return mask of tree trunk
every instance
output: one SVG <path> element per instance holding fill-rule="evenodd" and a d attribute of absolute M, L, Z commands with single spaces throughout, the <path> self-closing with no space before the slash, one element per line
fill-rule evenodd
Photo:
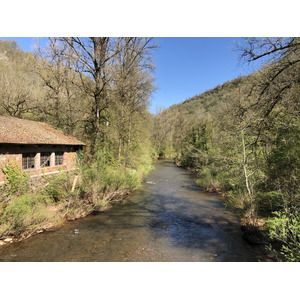
<path fill-rule="evenodd" d="M 249 178 L 247 170 L 247 160 L 245 143 L 244 138 L 244 133 L 242 133 L 242 137 L 243 153 L 243 169 L 245 180 L 245 182 L 248 194 L 250 200 L 249 213 L 249 219 L 251 225 L 255 226 L 256 222 L 256 216 L 255 209 L 253 201 L 253 193 Z"/>

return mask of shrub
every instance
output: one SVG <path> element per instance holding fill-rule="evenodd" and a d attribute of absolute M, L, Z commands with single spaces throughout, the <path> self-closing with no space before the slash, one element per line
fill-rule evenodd
<path fill-rule="evenodd" d="M 34 229 L 37 227 L 41 226 L 42 223 L 50 221 L 55 222 L 55 223 L 60 222 L 60 218 L 55 212 L 49 211 L 48 206 L 52 204 L 52 200 L 46 196 L 41 194 L 27 194 L 11 198 L 10 204 L 6 208 L 2 216 L 1 221 L 6 226 L 1 226 L 0 235 L 4 234 L 4 233 L 8 234 L 12 232 L 21 232 L 27 229 Z"/>
<path fill-rule="evenodd" d="M 265 216 L 270 215 L 271 212 L 279 210 L 283 208 L 283 205 L 279 192 L 275 191 L 269 191 L 265 192 L 257 191 L 255 195 L 255 202 L 257 205 L 259 214 Z"/>
<path fill-rule="evenodd" d="M 102 149 L 97 151 L 96 156 L 93 160 L 86 162 L 81 165 L 81 183 L 80 187 L 83 197 L 89 193 L 96 202 L 107 193 L 123 189 L 129 189 L 131 190 L 139 186 L 144 175 L 148 173 L 152 167 L 150 156 L 146 155 L 141 155 L 138 160 L 132 160 L 132 166 L 128 167 L 121 164 L 118 160 L 114 160 L 111 153 Z"/>
<path fill-rule="evenodd" d="M 69 195 L 72 187 L 71 184 L 68 174 L 62 172 L 58 175 L 56 175 L 52 177 L 50 181 L 48 186 L 46 186 L 45 190 L 45 194 L 49 197 L 55 202 L 59 202 L 65 200 Z"/>
<path fill-rule="evenodd" d="M 21 194 L 27 191 L 29 187 L 28 184 L 29 175 L 25 174 L 19 167 L 16 161 L 13 163 L 7 163 L 5 167 L 1 169 L 4 175 L 5 173 L 6 177 L 5 182 L 5 186 L 8 190 L 9 194 L 12 194 L 17 193 Z"/>
<path fill-rule="evenodd" d="M 300 261 L 300 215 L 292 215 L 285 212 L 279 211 L 273 213 L 274 217 L 268 219 L 267 226 L 269 233 L 270 238 L 279 240 L 283 244 L 279 253 L 283 256 L 285 260 L 291 262 L 295 262 Z M 277 252 L 270 247 L 268 248 L 273 251 L 278 258 Z"/>
<path fill-rule="evenodd" d="M 197 176 L 196 183 L 202 187 L 208 190 L 214 190 L 219 188 L 218 182 L 214 179 L 211 173 L 211 170 L 207 167 L 202 167 L 199 171 L 198 175 Z"/>
<path fill-rule="evenodd" d="M 225 192 L 231 190 L 232 186 L 230 182 L 230 178 L 231 178 L 230 174 L 226 172 L 219 172 L 216 177 L 216 181 L 217 181 L 219 185 L 221 190 Z"/>

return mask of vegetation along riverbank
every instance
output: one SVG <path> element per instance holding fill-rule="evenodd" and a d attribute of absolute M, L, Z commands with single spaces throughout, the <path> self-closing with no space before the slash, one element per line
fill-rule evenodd
<path fill-rule="evenodd" d="M 92 212 L 105 210 L 116 198 L 138 187 L 142 179 L 151 170 L 151 161 L 156 158 L 174 157 L 176 164 L 195 171 L 197 175 L 196 183 L 208 191 L 218 191 L 226 197 L 226 205 L 232 206 L 239 212 L 248 240 L 259 238 L 258 229 L 263 229 L 272 243 L 267 246 L 280 261 L 300 261 L 300 180 L 300 124 L 299 120 L 300 66 L 300 38 L 247 38 L 235 46 L 246 63 L 262 61 L 260 69 L 252 74 L 234 79 L 167 109 L 161 108 L 154 116 L 148 111 L 151 95 L 155 92 L 152 56 L 157 47 L 153 38 L 49 38 L 46 46 L 36 46 L 34 53 L 22 51 L 15 42 L 0 40 L 0 115 L 47 123 L 84 143 L 84 150 L 78 152 L 77 170 L 73 172 L 61 171 L 58 176 L 42 176 L 36 189 L 30 178 L 11 161 L 1 168 L 6 175 L 5 183 L 1 188 L 0 211 L 0 238 L 9 242 L 12 237 L 22 238 L 41 231 L 61 226 L 64 221 L 84 216 Z"/>
<path fill-rule="evenodd" d="M 114 200 L 138 187 L 143 177 L 151 168 L 151 160 L 155 155 L 150 142 L 152 117 L 148 110 L 149 98 L 154 90 L 152 71 L 154 67 L 151 60 L 152 54 L 157 47 L 151 38 L 118 38 L 99 37 L 95 38 L 49 38 L 46 47 L 37 46 L 34 52 L 24 52 L 15 42 L 0 40 L 0 115 L 48 123 L 57 129 L 84 142 L 84 150 L 78 153 L 77 171 L 71 172 L 62 171 L 57 176 L 41 176 L 37 187 L 27 175 L 27 170 L 20 169 L 13 159 L 3 165 L 1 160 L 1 167 L 6 176 L 4 183 L 1 187 L 0 210 L 0 237 L 3 243 L 9 242 L 14 238 L 21 239 L 41 231 L 57 228 L 65 221 L 84 216 L 94 211 L 106 210 Z M 3 135 L 10 134 L 3 129 Z"/>
<path fill-rule="evenodd" d="M 160 155 L 165 156 L 171 154 L 176 156 L 175 161 L 177 165 L 194 170 L 197 174 L 196 182 L 206 190 L 222 192 L 226 196 L 227 204 L 236 208 L 240 212 L 243 228 L 255 235 L 259 228 L 263 228 L 278 247 L 274 252 L 279 260 L 300 261 L 300 188 L 299 176 L 300 166 L 300 134 L 299 111 L 300 45 L 299 38 L 279 38 L 263 39 L 249 38 L 241 45 L 237 46 L 242 58 L 249 63 L 261 59 L 265 62 L 259 71 L 247 76 L 237 78 L 173 106 L 160 112 L 155 119 L 155 126 L 159 129 L 154 141 Z"/>
<path fill-rule="evenodd" d="M 105 153 L 97 153 L 102 156 L 98 161 L 95 160 L 88 164 L 80 161 L 80 166 L 75 172 L 69 171 L 70 172 L 61 171 L 59 175 L 49 176 L 43 176 L 38 179 L 32 180 L 15 164 L 8 164 L 5 170 L 7 178 L 6 182 L 1 188 L 2 199 L 1 206 L 0 246 L 15 241 L 19 241 L 41 232 L 54 230 L 62 226 L 64 222 L 83 217 L 96 212 L 102 212 L 110 208 L 113 203 L 121 199 L 139 186 L 143 178 L 151 168 L 151 160 L 143 162 L 143 167 L 137 170 L 118 165 L 113 165 L 105 160 Z"/>

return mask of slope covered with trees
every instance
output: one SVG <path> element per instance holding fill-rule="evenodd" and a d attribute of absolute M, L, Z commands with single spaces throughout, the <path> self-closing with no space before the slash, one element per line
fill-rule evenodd
<path fill-rule="evenodd" d="M 13 164 L 8 164 L 4 170 L 7 178 L 5 185 L 1 187 L 0 212 L 1 223 L 0 228 L 0 236 L 19 235 L 27 235 L 42 229 L 60 224 L 64 218 L 72 219 L 107 207 L 110 200 L 139 186 L 142 179 L 151 169 L 152 155 L 149 125 L 152 121 L 152 115 L 148 112 L 149 98 L 154 89 L 152 54 L 157 47 L 151 38 L 83 38 L 74 37 L 70 38 L 49 38 L 46 46 L 37 45 L 34 53 L 25 52 L 14 42 L 0 40 L 0 114 L 50 123 L 54 127 L 78 138 L 86 143 L 83 153 L 78 153 L 79 161 L 78 179 L 75 190 L 72 186 L 74 176 L 66 173 L 50 178 L 42 178 L 44 188 L 32 190 L 27 176 Z"/>
<path fill-rule="evenodd" d="M 264 64 L 258 72 L 248 76 L 235 79 L 215 88 L 162 111 L 155 118 L 156 131 L 152 141 L 160 156 L 174 155 L 178 164 L 197 170 L 198 176 L 198 184 L 209 190 L 221 191 L 227 195 L 228 203 L 240 209 L 245 227 L 255 230 L 259 218 L 266 218 L 270 236 L 282 242 L 281 254 L 286 260 L 295 261 L 300 260 L 300 219 L 299 215 L 300 195 L 299 185 L 300 153 L 299 93 L 300 89 L 300 38 L 273 38 L 259 39 L 251 38 L 238 46 L 242 57 L 249 62 L 262 59 Z"/>
<path fill-rule="evenodd" d="M 237 46 L 243 59 L 247 62 L 262 60 L 262 66 L 258 72 L 225 83 L 152 116 L 148 111 L 149 99 L 154 90 L 152 53 L 157 47 L 151 38 L 73 38 L 49 38 L 46 47 L 38 45 L 34 53 L 24 53 L 16 43 L 0 40 L 0 114 L 46 122 L 67 133 L 76 136 L 87 144 L 85 151 L 79 154 L 79 182 L 72 192 L 72 180 L 66 173 L 52 179 L 45 190 L 33 191 L 28 186 L 26 177 L 11 165 L 6 169 L 8 180 L 1 191 L 0 210 L 1 217 L 0 236 L 21 232 L 30 227 L 33 232 L 51 221 L 60 223 L 66 217 L 71 219 L 105 207 L 110 199 L 120 190 L 130 190 L 138 186 L 142 178 L 151 169 L 151 158 L 174 156 L 177 164 L 196 171 L 198 184 L 207 189 L 220 191 L 227 196 L 227 203 L 239 209 L 245 227 L 255 232 L 260 220 L 264 219 L 270 236 L 281 243 L 281 250 L 275 254 L 288 261 L 300 261 L 299 175 L 300 161 L 299 153 L 300 127 L 299 120 L 300 38 L 250 38 Z M 46 209 L 54 205 L 60 214 L 54 213 Z"/>

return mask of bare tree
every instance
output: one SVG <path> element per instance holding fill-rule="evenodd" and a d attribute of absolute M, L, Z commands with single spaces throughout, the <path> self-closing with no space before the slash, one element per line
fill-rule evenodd
<path fill-rule="evenodd" d="M 260 59 L 265 58 L 265 62 L 276 61 L 280 59 L 288 56 L 292 53 L 299 52 L 300 40 L 298 37 L 284 37 L 258 38 L 252 37 L 254 38 L 246 38 L 242 43 L 236 44 L 236 48 L 241 51 L 241 55 L 242 59 L 248 62 L 252 62 Z"/>
<path fill-rule="evenodd" d="M 66 38 L 50 38 L 51 43 L 60 43 L 64 46 L 57 48 L 64 50 L 55 54 L 61 56 L 70 62 L 72 67 L 77 71 L 80 77 L 80 89 L 93 99 L 92 111 L 93 115 L 92 124 L 92 131 L 94 132 L 93 145 L 95 151 L 95 145 L 99 142 L 105 140 L 105 128 L 108 124 L 107 113 L 108 104 L 107 89 L 109 82 L 111 79 L 109 71 L 114 58 L 121 50 L 118 46 L 119 44 L 118 39 L 106 37 L 90 37 L 88 38 L 72 37 Z"/>
<path fill-rule="evenodd" d="M 25 53 L 9 42 L 3 41 L 0 45 L 0 105 L 7 115 L 17 117 L 21 117 L 24 113 L 29 112 L 32 107 L 34 107 L 36 99 L 39 97 L 39 91 L 38 87 L 39 85 L 37 76 L 31 72 L 34 58 L 30 53 Z"/>
<path fill-rule="evenodd" d="M 36 50 L 36 55 L 37 57 L 35 70 L 43 82 L 44 90 L 44 96 L 39 102 L 36 108 L 36 113 L 40 115 L 44 115 L 54 126 L 65 129 L 68 133 L 73 133 L 75 127 L 78 123 L 82 122 L 88 118 L 88 109 L 89 107 L 86 95 L 79 89 L 80 78 L 77 72 L 72 67 L 70 61 L 64 58 L 60 53 L 64 53 L 66 50 L 64 44 L 58 44 L 53 40 L 49 40 L 49 42 L 43 49 L 38 43 Z"/>
<path fill-rule="evenodd" d="M 151 58 L 152 50 L 156 49 L 158 46 L 152 43 L 152 38 L 125 38 L 118 40 L 118 48 L 122 50 L 116 55 L 113 71 L 112 94 L 115 104 L 115 108 L 119 114 L 118 121 L 116 125 L 118 132 L 118 156 L 120 157 L 125 144 L 129 145 L 133 138 L 132 131 L 132 121 L 135 114 L 143 114 L 148 104 L 150 94 L 154 91 L 153 83 L 153 78 L 151 74 L 153 70 L 153 65 Z"/>
<path fill-rule="evenodd" d="M 261 60 L 264 64 L 260 71 L 253 75 L 249 81 L 249 92 L 239 111 L 242 117 L 251 112 L 252 117 L 248 125 L 256 130 L 256 138 L 255 143 L 258 142 L 264 130 L 270 126 L 279 115 L 279 110 L 287 119 L 287 123 L 291 122 L 298 117 L 300 108 L 298 99 L 300 78 L 300 38 L 281 38 L 246 38 L 244 42 L 236 46 L 241 53 L 241 56 L 245 61 L 250 62 Z"/>

